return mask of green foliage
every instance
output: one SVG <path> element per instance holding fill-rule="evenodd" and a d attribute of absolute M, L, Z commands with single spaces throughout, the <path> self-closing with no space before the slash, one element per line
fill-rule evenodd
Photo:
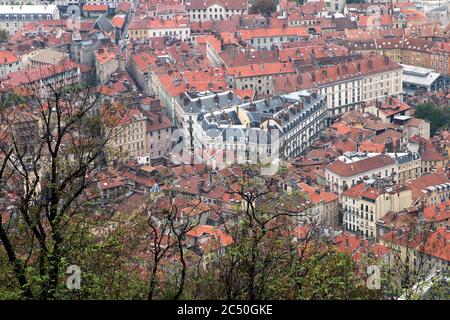
<path fill-rule="evenodd" d="M 7 30 L 0 30 L 0 41 L 7 41 L 8 39 L 8 35 L 6 31 Z"/>
<path fill-rule="evenodd" d="M 272 0 L 255 0 L 252 4 L 250 8 L 250 13 L 253 14 L 260 14 L 266 17 L 270 17 L 276 10 L 276 3 Z"/>
<path fill-rule="evenodd" d="M 442 128 L 446 128 L 450 127 L 450 108 L 448 107 L 440 108 L 431 104 L 430 102 L 425 104 L 421 104 L 417 106 L 415 115 L 417 118 L 424 119 L 430 121 L 430 132 L 433 136 L 438 130 Z"/>
<path fill-rule="evenodd" d="M 355 4 L 364 3 L 367 1 L 363 0 L 346 0 L 346 3 L 349 4 Z"/>

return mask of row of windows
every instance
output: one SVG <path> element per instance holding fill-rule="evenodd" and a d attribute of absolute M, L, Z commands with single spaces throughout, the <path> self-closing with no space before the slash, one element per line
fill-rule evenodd
<path fill-rule="evenodd" d="M 165 31 L 158 31 L 160 32 L 153 31 L 152 34 L 155 37 L 159 35 L 160 36 L 166 35 L 164 36 L 173 35 L 183 35 L 183 30 L 167 30 Z M 130 35 L 146 35 L 147 31 L 148 30 L 130 30 Z M 184 30 L 184 34 L 188 35 L 189 34 L 189 30 Z"/>
<path fill-rule="evenodd" d="M 24 15 L 10 14 L 12 15 L 4 14 L 0 14 L 0 20 L 51 20 L 53 19 L 52 15 L 46 14 L 48 15 L 36 14 L 30 14 Z"/>
<path fill-rule="evenodd" d="M 364 231 L 359 229 L 359 226 L 356 226 L 352 224 L 348 223 L 346 223 L 346 228 L 348 231 L 359 232 L 360 232 L 361 237 L 369 238 L 369 231 L 367 230 L 366 229 L 364 233 Z M 370 231 L 370 237 L 374 237 L 374 235 L 373 231 Z"/>
<path fill-rule="evenodd" d="M 243 9 L 234 9 L 214 8 L 214 11 L 213 10 L 213 8 L 209 8 L 209 12 L 227 12 L 227 13 L 230 12 L 235 13 L 233 12 L 239 13 L 239 12 L 243 13 L 246 11 Z M 188 10 L 188 12 L 207 12 L 207 9 L 196 9 L 194 10 Z"/>
<path fill-rule="evenodd" d="M 294 41 L 298 38 L 295 36 L 289 36 L 283 37 L 285 36 L 279 36 L 281 37 L 277 37 L 274 39 L 273 37 L 267 38 L 263 38 L 251 39 L 250 42 L 252 44 L 258 44 L 265 43 L 270 42 L 268 43 L 280 42 L 284 42 L 285 40 L 287 41 L 285 42 Z"/>

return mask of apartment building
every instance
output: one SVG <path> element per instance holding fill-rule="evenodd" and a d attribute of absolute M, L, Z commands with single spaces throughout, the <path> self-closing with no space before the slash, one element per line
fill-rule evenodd
<path fill-rule="evenodd" d="M 427 206 L 423 209 L 423 213 L 424 217 L 427 221 L 431 221 L 436 227 L 450 227 L 450 200 L 442 202 L 437 204 L 438 205 Z"/>
<path fill-rule="evenodd" d="M 379 118 L 385 123 L 393 123 L 395 118 L 399 116 L 412 116 L 414 113 L 414 109 L 407 104 L 401 101 L 397 98 L 390 97 L 383 101 L 379 101 L 375 100 L 365 106 L 364 111 L 371 113 L 375 115 Z"/>
<path fill-rule="evenodd" d="M 68 58 L 68 55 L 65 53 L 53 50 L 47 49 L 42 49 L 34 51 L 32 54 L 31 53 L 28 57 L 28 63 L 26 63 L 27 67 L 39 67 L 47 65 L 52 65 L 60 63 L 64 60 Z"/>
<path fill-rule="evenodd" d="M 168 20 L 158 18 L 142 17 L 132 20 L 128 29 L 128 33 L 130 41 L 142 41 L 157 37 L 173 37 L 184 41 L 190 38 L 190 29 L 189 20 L 183 17 L 178 17 Z"/>
<path fill-rule="evenodd" d="M 373 178 L 387 178 L 391 177 L 395 179 L 396 173 L 396 163 L 394 159 L 388 155 L 384 154 L 368 154 L 360 152 L 349 152 L 339 157 L 325 168 L 325 175 L 331 191 L 338 193 L 340 195 L 349 188 L 356 185 L 361 180 Z"/>
<path fill-rule="evenodd" d="M 150 72 L 151 67 L 156 61 L 156 57 L 145 51 L 131 55 L 128 59 L 126 68 L 128 72 L 133 78 L 135 82 L 145 94 L 154 94 L 150 84 Z"/>
<path fill-rule="evenodd" d="M 60 19 L 60 14 L 59 10 L 56 5 L 52 4 L 48 4 L 38 5 L 33 4 L 31 5 L 0 5 L 0 28 L 6 31 L 9 35 L 13 35 L 16 31 L 20 29 L 26 24 L 30 22 L 36 21 L 49 20 L 56 20 Z"/>
<path fill-rule="evenodd" d="M 343 225 L 345 230 L 359 234 L 363 238 L 367 239 L 376 237 L 379 233 L 377 227 L 377 221 L 389 212 L 399 212 L 412 206 L 412 191 L 408 188 L 400 184 L 394 185 L 385 180 L 372 179 L 365 182 L 362 182 L 342 193 L 343 219 Z"/>
<path fill-rule="evenodd" d="M 20 70 L 22 65 L 20 59 L 16 54 L 9 50 L 1 50 L 0 48 L 0 78 L 12 72 L 18 71 Z"/>
<path fill-rule="evenodd" d="M 95 60 L 96 74 L 98 79 L 101 84 L 108 82 L 112 75 L 117 72 L 125 70 L 125 60 L 124 55 L 120 52 L 118 48 L 114 47 L 103 47 L 95 50 Z"/>
<path fill-rule="evenodd" d="M 428 68 L 430 67 L 430 53 L 432 50 L 434 45 L 432 41 L 425 40 L 416 38 L 408 37 L 403 40 L 402 60 L 402 64 L 412 65 L 417 67 Z"/>
<path fill-rule="evenodd" d="M 280 75 L 292 75 L 296 73 L 295 69 L 292 63 L 286 63 L 274 62 L 272 63 L 266 63 L 245 65 L 227 68 L 226 70 L 228 83 L 230 88 L 245 90 L 255 90 L 257 95 L 268 95 L 273 94 L 274 90 L 273 83 L 273 78 Z"/>
<path fill-rule="evenodd" d="M 338 198 L 336 194 L 331 192 L 327 192 L 322 190 L 313 188 L 307 184 L 303 182 L 298 184 L 301 191 L 308 194 L 309 200 L 312 205 L 305 210 L 302 214 L 309 219 L 301 219 L 306 223 L 312 223 L 330 226 L 336 226 L 338 222 L 338 212 L 339 214 Z"/>
<path fill-rule="evenodd" d="M 404 136 L 408 138 L 410 138 L 416 135 L 416 136 L 421 137 L 425 139 L 430 139 L 430 122 L 426 120 L 417 118 L 409 118 L 403 123 L 400 122 L 402 124 L 404 128 Z M 396 122 L 400 121 L 397 117 Z"/>
<path fill-rule="evenodd" d="M 325 0 L 325 4 L 327 11 L 332 12 L 343 12 L 345 5 L 345 0 Z M 307 2 L 316 2 L 316 0 L 311 0 Z"/>
<path fill-rule="evenodd" d="M 376 99 L 381 99 L 391 95 L 398 95 L 402 93 L 402 68 L 399 64 L 391 62 L 387 57 L 374 57 L 366 60 L 367 63 L 363 65 L 363 63 L 359 64 L 357 62 L 357 69 L 361 71 L 364 75 L 363 86 L 363 101 L 367 102 Z"/>
<path fill-rule="evenodd" d="M 415 152 L 410 152 L 406 153 L 388 153 L 388 155 L 392 157 L 397 163 L 397 182 L 401 183 L 419 178 L 422 174 L 422 160 L 419 154 Z"/>
<path fill-rule="evenodd" d="M 172 138 L 173 126 L 169 118 L 165 116 L 160 112 L 149 112 L 147 118 L 146 129 L 147 149 L 150 160 L 161 158 L 167 155 L 171 152 L 172 144 Z"/>
<path fill-rule="evenodd" d="M 342 44 L 354 52 L 361 53 L 375 53 L 387 56 L 395 62 L 405 64 L 426 68 L 432 68 L 435 70 L 447 70 L 445 66 L 446 47 L 444 42 L 443 45 L 439 42 L 435 44 L 431 41 L 409 36 L 403 36 L 401 37 L 366 39 L 362 40 L 358 39 L 347 39 L 342 41 Z"/>
<path fill-rule="evenodd" d="M 61 88 L 79 83 L 81 75 L 80 68 L 78 64 L 70 60 L 65 60 L 58 64 L 34 68 L 20 71 L 12 72 L 5 76 L 0 81 L 0 92 L 7 94 L 12 91 L 20 95 L 34 93 L 32 94 L 45 95 L 51 93 L 53 88 Z"/>
<path fill-rule="evenodd" d="M 211 21 L 226 20 L 235 15 L 243 15 L 248 13 L 248 0 L 185 0 L 184 2 L 187 13 L 190 21 L 195 22 Z"/>
<path fill-rule="evenodd" d="M 274 78 L 274 92 L 279 93 L 288 92 L 303 89 L 317 89 L 319 93 L 325 95 L 331 117 L 340 115 L 348 111 L 360 109 L 363 103 L 367 103 L 373 100 L 382 99 L 390 95 L 399 95 L 402 91 L 402 67 L 387 57 L 379 56 L 370 56 L 336 65 L 319 68 L 308 72 L 304 72 L 294 76 L 281 76 Z"/>
<path fill-rule="evenodd" d="M 395 230 L 383 235 L 380 240 L 380 243 L 392 249 L 393 253 L 389 259 L 391 267 L 395 273 L 396 268 L 405 268 L 407 265 L 409 271 L 429 275 L 429 278 L 434 277 L 433 281 L 437 281 L 441 277 L 442 281 L 448 281 L 448 270 L 450 263 L 450 230 L 446 227 L 440 227 L 430 232 L 419 234 L 413 234 L 407 230 L 405 231 L 401 229 Z"/>
<path fill-rule="evenodd" d="M 109 11 L 108 5 L 100 4 L 84 4 L 82 8 L 83 16 L 87 18 L 97 18 L 101 16 L 102 15 L 108 15 L 108 11 Z"/>
<path fill-rule="evenodd" d="M 241 104 L 224 110 L 200 114 L 193 128 L 195 145 L 207 155 L 215 154 L 215 160 L 231 158 L 231 162 L 241 161 L 256 161 L 261 157 L 273 157 L 277 159 L 286 159 L 300 155 L 305 150 L 310 147 L 320 131 L 327 126 L 327 108 L 323 97 L 314 92 L 302 91 Z"/>
<path fill-rule="evenodd" d="M 430 51 L 430 63 L 429 67 L 433 69 L 434 71 L 439 73 L 447 77 L 450 76 L 449 61 L 450 63 L 450 43 L 446 42 L 436 42 Z"/>
<path fill-rule="evenodd" d="M 422 173 L 436 172 L 436 170 L 438 170 L 442 169 L 446 166 L 447 162 L 447 158 L 442 154 L 434 148 L 430 148 L 426 147 L 421 153 L 421 165 Z"/>
<path fill-rule="evenodd" d="M 147 139 L 147 118 L 141 111 L 136 108 L 134 108 L 125 111 L 120 120 L 112 121 L 113 125 L 111 136 L 113 138 L 108 141 L 108 153 L 111 159 L 126 159 L 134 157 L 143 156 L 147 155 L 148 146 Z"/>
<path fill-rule="evenodd" d="M 105 5 L 109 7 L 110 8 L 116 8 L 118 7 L 120 3 L 125 2 L 132 4 L 133 4 L 133 0 L 84 0 L 86 1 L 81 1 L 82 3 L 90 5 Z M 78 2 L 81 0 L 67 0 L 68 2 L 72 2 L 76 1 Z"/>
<path fill-rule="evenodd" d="M 422 205 L 427 206 L 436 205 L 440 203 L 444 202 L 450 199 L 450 180 L 445 173 L 429 173 L 411 181 L 405 183 L 413 192 L 413 201 L 414 205 Z"/>
<path fill-rule="evenodd" d="M 265 28 L 245 29 L 241 29 L 237 31 L 239 36 L 242 41 L 246 43 L 250 46 L 258 50 L 269 50 L 275 47 L 280 47 L 283 43 L 296 42 L 302 40 L 308 40 L 310 37 L 307 27 L 287 27 L 285 28 Z"/>

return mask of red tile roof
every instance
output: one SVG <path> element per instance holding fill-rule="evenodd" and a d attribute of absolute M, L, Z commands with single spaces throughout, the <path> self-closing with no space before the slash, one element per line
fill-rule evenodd
<path fill-rule="evenodd" d="M 141 19 L 135 19 L 130 23 L 129 30 L 157 29 L 171 29 L 185 27 L 189 27 L 189 19 L 182 17 L 176 17 L 169 20 L 165 20 L 160 18 L 147 18 L 149 17 Z"/>
<path fill-rule="evenodd" d="M 17 62 L 20 60 L 18 56 L 15 55 L 12 51 L 6 50 L 0 50 L 0 65 L 5 64 L 9 64 Z"/>
<path fill-rule="evenodd" d="M 368 141 L 366 140 L 360 145 L 359 150 L 359 151 L 363 152 L 374 153 L 382 153 L 384 150 L 384 144 L 380 143 L 378 144 L 371 141 Z"/>
<path fill-rule="evenodd" d="M 227 68 L 227 72 L 229 75 L 233 75 L 239 78 L 250 77 L 254 77 L 272 75 L 295 73 L 295 68 L 291 63 L 287 63 L 273 62 L 274 63 L 253 64 L 249 65 L 245 65 Z"/>
<path fill-rule="evenodd" d="M 383 241 L 394 243 L 398 245 L 416 250 L 438 258 L 443 260 L 450 261 L 450 232 L 444 227 L 443 226 L 430 234 L 426 233 L 415 233 L 413 238 L 409 232 L 404 232 L 401 236 L 397 236 L 397 233 L 393 231 L 382 236 Z"/>
<path fill-rule="evenodd" d="M 334 162 L 325 168 L 340 176 L 349 177 L 361 174 L 365 172 L 378 169 L 395 164 L 395 161 L 390 157 L 386 155 L 381 154 L 362 160 L 349 163 L 345 163 L 338 159 Z"/>
<path fill-rule="evenodd" d="M 386 57 L 375 55 L 377 56 L 366 57 L 349 62 L 336 65 L 319 68 L 312 71 L 302 73 L 297 75 L 289 76 L 283 76 L 277 77 L 274 81 L 275 92 L 279 93 L 286 92 L 290 92 L 302 89 L 308 89 L 322 87 L 338 81 L 359 77 L 362 75 L 368 75 L 395 70 L 401 70 L 402 68 L 399 64 L 394 62 Z"/>
<path fill-rule="evenodd" d="M 416 200 L 421 198 L 426 195 L 421 191 L 426 189 L 428 187 L 446 183 L 450 183 L 450 179 L 446 175 L 445 173 L 431 173 L 425 175 L 410 182 L 406 183 L 409 186 L 413 193 L 413 199 Z"/>
<path fill-rule="evenodd" d="M 426 148 L 422 154 L 421 153 L 421 157 L 422 161 L 442 161 L 446 160 L 446 156 L 445 158 L 441 153 L 440 154 L 437 150 L 429 148 Z"/>
<path fill-rule="evenodd" d="M 55 65 L 48 65 L 36 68 L 20 71 L 10 73 L 3 79 L 2 84 L 5 86 L 18 86 L 30 83 L 53 76 L 53 75 L 63 73 L 67 71 L 80 68 L 78 64 L 70 60 L 65 60 Z"/>
<path fill-rule="evenodd" d="M 125 23 L 125 21 L 124 17 L 120 16 L 116 16 L 111 19 L 111 23 L 114 24 L 112 25 L 120 29 L 122 29 Z"/>
<path fill-rule="evenodd" d="M 257 29 L 242 29 L 238 31 L 240 33 L 242 40 L 248 40 L 256 38 L 268 37 L 283 36 L 285 37 L 290 36 L 296 36 L 305 38 L 309 38 L 308 28 L 304 27 L 289 27 L 285 28 L 273 28 L 267 29 L 263 28 Z"/>
<path fill-rule="evenodd" d="M 450 200 L 448 200 L 437 205 L 429 206 L 424 208 L 424 215 L 425 219 L 430 220 L 434 220 L 437 222 L 448 220 L 450 221 Z"/>
<path fill-rule="evenodd" d="M 359 262 L 368 253 L 374 254 L 376 258 L 381 258 L 389 252 L 388 248 L 382 245 L 378 244 L 371 244 L 368 240 L 364 240 L 356 237 L 355 235 L 347 233 L 343 233 L 334 238 L 334 242 L 336 245 L 338 251 L 351 255 L 353 260 Z"/>
<path fill-rule="evenodd" d="M 108 7 L 107 5 L 97 4 L 85 4 L 83 7 L 83 11 L 90 12 L 101 12 L 108 11 Z"/>
<path fill-rule="evenodd" d="M 390 15 L 380 15 L 377 17 L 373 15 L 365 16 L 362 15 L 358 16 L 359 21 L 358 22 L 358 26 L 363 28 L 367 27 L 386 26 L 391 26 L 392 24 L 392 16 Z"/>
<path fill-rule="evenodd" d="M 156 57 L 149 53 L 145 51 L 132 55 L 132 59 L 135 64 L 140 71 L 143 71 L 148 68 L 156 62 Z"/>
<path fill-rule="evenodd" d="M 199 225 L 194 228 L 186 233 L 186 236 L 190 237 L 199 238 L 205 235 L 219 241 L 222 246 L 226 246 L 230 245 L 234 242 L 232 237 L 222 230 L 219 229 L 209 225 Z"/>

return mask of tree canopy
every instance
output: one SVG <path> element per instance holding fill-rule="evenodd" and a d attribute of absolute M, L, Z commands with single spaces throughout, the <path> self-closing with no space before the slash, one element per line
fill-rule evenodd
<path fill-rule="evenodd" d="M 415 117 L 423 119 L 430 121 L 430 134 L 433 135 L 440 129 L 450 127 L 450 108 L 447 107 L 441 108 L 430 103 L 423 104 L 417 105 Z"/>
<path fill-rule="evenodd" d="M 276 10 L 276 3 L 272 0 L 255 0 L 251 6 L 250 9 L 250 13 L 254 14 L 258 14 L 258 13 L 266 17 L 270 17 Z"/>

